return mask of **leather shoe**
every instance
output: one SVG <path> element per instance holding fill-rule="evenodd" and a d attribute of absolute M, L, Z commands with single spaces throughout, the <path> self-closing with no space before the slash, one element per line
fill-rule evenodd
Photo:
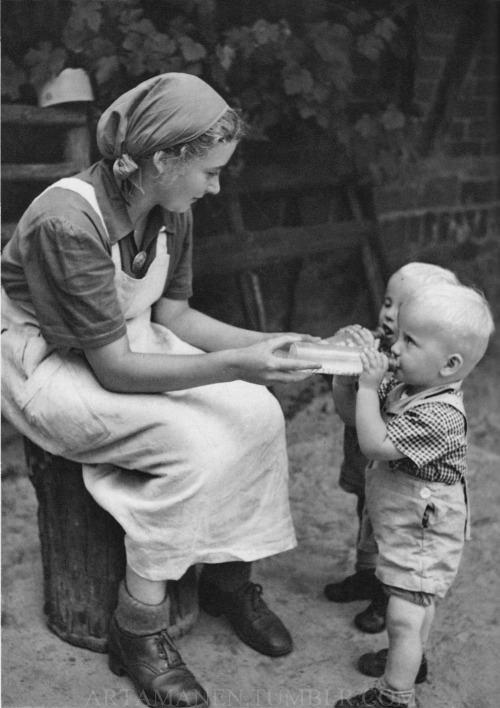
<path fill-rule="evenodd" d="M 379 677 L 384 674 L 386 666 L 388 654 L 388 649 L 382 649 L 376 652 L 370 652 L 361 656 L 358 662 L 358 667 L 361 673 L 367 676 L 375 677 Z M 428 672 L 428 666 L 426 658 L 424 654 L 415 681 L 416 685 L 426 681 Z"/>
<path fill-rule="evenodd" d="M 121 629 L 113 616 L 111 621 L 108 640 L 109 654 L 109 669 L 119 676 L 128 675 L 132 680 L 140 698 L 146 705 L 155 708 L 186 708 L 196 706 L 209 706 L 209 700 L 207 694 L 186 666 L 166 630 L 147 635 L 136 635 Z"/>
<path fill-rule="evenodd" d="M 379 582 L 375 576 L 374 571 L 370 570 L 362 570 L 356 572 L 352 575 L 345 578 L 341 581 L 327 584 L 324 589 L 324 594 L 329 601 L 340 603 L 372 599 L 374 595 L 376 584 Z"/>
<path fill-rule="evenodd" d="M 386 626 L 386 614 L 388 599 L 389 598 L 381 597 L 372 601 L 368 607 L 354 617 L 354 625 L 360 630 L 366 633 L 373 634 L 382 632 Z"/>
<path fill-rule="evenodd" d="M 266 655 L 276 657 L 285 655 L 291 652 L 293 648 L 293 641 L 288 631 L 280 620 L 268 607 L 262 598 L 262 586 L 248 581 L 235 591 L 231 592 L 225 591 L 205 579 L 202 572 L 198 589 L 199 607 L 212 616 L 225 615 L 238 637 L 246 644 L 255 650 Z"/>

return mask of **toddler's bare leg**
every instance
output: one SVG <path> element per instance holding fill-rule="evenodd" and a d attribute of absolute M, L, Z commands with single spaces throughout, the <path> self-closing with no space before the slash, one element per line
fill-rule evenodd
<path fill-rule="evenodd" d="M 390 595 L 387 611 L 387 629 L 389 637 L 389 649 L 387 663 L 384 678 L 391 688 L 401 691 L 407 690 L 413 687 L 420 666 L 423 651 L 422 644 L 422 631 L 426 621 L 426 617 L 431 607 L 422 607 L 398 596 Z"/>

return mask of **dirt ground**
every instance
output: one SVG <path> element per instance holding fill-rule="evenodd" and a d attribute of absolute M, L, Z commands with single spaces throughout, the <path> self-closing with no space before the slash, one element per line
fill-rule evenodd
<path fill-rule="evenodd" d="M 296 649 L 288 658 L 272 659 L 259 655 L 239 642 L 225 623 L 202 614 L 194 628 L 177 642 L 185 659 L 210 694 L 212 705 L 251 708 L 332 706 L 342 696 L 369 687 L 371 682 L 356 670 L 356 660 L 362 652 L 386 646 L 386 634 L 364 635 L 353 626 L 353 618 L 367 603 L 338 605 L 327 602 L 321 593 L 326 582 L 343 577 L 352 571 L 356 530 L 354 497 L 340 490 L 337 483 L 341 458 L 341 428 L 325 378 L 315 376 L 303 385 L 278 391 L 287 415 L 290 467 L 290 496 L 299 544 L 295 550 L 256 564 L 254 578 L 264 586 L 265 599 L 280 614 L 294 635 Z M 416 689 L 418 708 L 498 708 L 500 699 L 499 556 L 500 506 L 500 373 L 498 366 L 498 341 L 465 385 L 470 429 L 470 479 L 473 521 L 473 539 L 466 547 L 459 576 L 444 602 L 440 602 L 429 652 L 430 680 Z M 65 644 L 46 628 L 43 615 L 42 577 L 34 492 L 27 477 L 20 440 L 8 425 L 3 425 L 2 528 L 2 707 L 75 708 L 110 706 L 142 706 L 127 678 L 117 678 L 107 669 L 107 656 Z"/>

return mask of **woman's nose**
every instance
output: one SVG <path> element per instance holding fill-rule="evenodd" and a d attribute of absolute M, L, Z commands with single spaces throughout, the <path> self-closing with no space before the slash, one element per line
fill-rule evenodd
<path fill-rule="evenodd" d="M 215 176 L 210 179 L 207 190 L 210 194 L 217 195 L 220 191 L 220 184 L 219 177 Z"/>

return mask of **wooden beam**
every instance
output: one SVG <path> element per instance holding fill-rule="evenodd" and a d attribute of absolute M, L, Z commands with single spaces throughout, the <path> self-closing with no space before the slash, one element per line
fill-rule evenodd
<path fill-rule="evenodd" d="M 72 109 L 60 106 L 56 108 L 47 107 L 43 108 L 35 106 L 16 104 L 4 104 L 2 107 L 1 121 L 3 125 L 16 125 L 39 126 L 59 125 L 68 126 L 83 126 L 87 124 L 88 120 L 86 111 Z"/>
<path fill-rule="evenodd" d="M 293 227 L 277 227 L 263 230 L 227 233 L 213 237 L 201 238 L 195 241 L 193 257 L 193 269 L 197 275 L 232 272 L 260 267 L 298 257 L 303 257 L 338 250 L 346 251 L 359 249 L 360 245 L 374 226 L 371 222 L 358 223 L 351 221 L 329 222 L 317 225 Z"/>
<path fill-rule="evenodd" d="M 81 169 L 79 164 L 70 162 L 64 162 L 60 163 L 49 163 L 45 164 L 37 163 L 30 164 L 26 163 L 18 164 L 3 164 L 1 177 L 2 181 L 17 182 L 21 182 L 25 181 L 32 182 L 54 182 L 60 178 L 67 177 L 77 174 Z"/>

